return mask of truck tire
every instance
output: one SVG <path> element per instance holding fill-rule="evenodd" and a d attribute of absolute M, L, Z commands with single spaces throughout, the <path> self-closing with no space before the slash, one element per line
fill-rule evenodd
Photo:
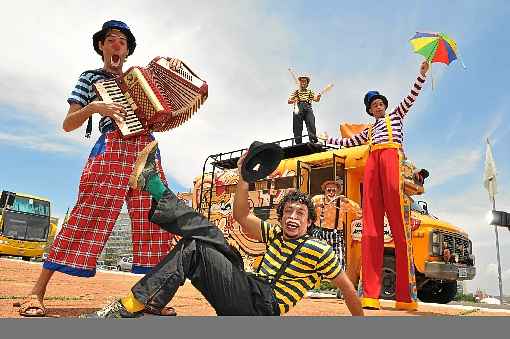
<path fill-rule="evenodd" d="M 118 265 L 117 268 L 118 271 L 122 271 L 122 269 L 120 265 Z"/>
<path fill-rule="evenodd" d="M 423 302 L 431 303 L 446 304 L 453 300 L 457 293 L 457 281 L 428 281 L 418 292 L 418 298 Z"/>
<path fill-rule="evenodd" d="M 23 256 L 22 259 L 24 261 L 30 261 L 31 257 Z"/>
<path fill-rule="evenodd" d="M 396 284 L 395 257 L 392 255 L 385 255 L 383 261 L 383 268 L 381 278 L 381 286 L 380 299 L 387 299 L 394 300 L 395 298 Z"/>

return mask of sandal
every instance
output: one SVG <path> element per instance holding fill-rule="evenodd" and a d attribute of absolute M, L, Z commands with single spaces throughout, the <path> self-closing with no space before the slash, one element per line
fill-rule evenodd
<path fill-rule="evenodd" d="M 46 317 L 46 308 L 42 305 L 37 296 L 30 296 L 20 302 L 13 303 L 13 307 L 19 307 L 18 311 L 21 316 L 26 317 Z"/>
<path fill-rule="evenodd" d="M 149 305 L 146 305 L 145 309 L 142 311 L 145 313 L 160 316 L 176 316 L 177 314 L 174 308 L 172 307 L 165 307 L 161 309 L 159 309 Z"/>

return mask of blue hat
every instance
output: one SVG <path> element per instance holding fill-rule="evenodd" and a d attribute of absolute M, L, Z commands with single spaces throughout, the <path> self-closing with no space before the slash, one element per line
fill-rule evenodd
<path fill-rule="evenodd" d="M 373 101 L 377 99 L 381 99 L 387 108 L 388 106 L 388 101 L 386 97 L 382 95 L 377 91 L 370 91 L 368 92 L 367 92 L 364 98 L 364 103 L 366 107 L 366 112 L 370 115 L 374 116 L 373 115 L 369 110 L 371 105 Z"/>
<path fill-rule="evenodd" d="M 103 55 L 99 47 L 99 41 L 103 41 L 107 32 L 112 29 L 116 29 L 120 31 L 126 35 L 128 47 L 128 55 L 131 55 L 134 51 L 136 47 L 136 40 L 134 36 L 131 32 L 129 28 L 124 22 L 115 20 L 111 20 L 104 23 L 101 30 L 97 32 L 93 36 L 93 46 L 95 51 L 100 55 Z"/>

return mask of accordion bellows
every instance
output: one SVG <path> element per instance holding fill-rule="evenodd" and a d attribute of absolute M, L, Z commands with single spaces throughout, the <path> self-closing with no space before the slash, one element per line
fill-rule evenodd
<path fill-rule="evenodd" d="M 175 71 L 170 68 L 168 58 L 155 57 L 146 68 L 140 67 L 132 67 L 122 75 L 114 79 L 97 82 L 94 87 L 100 98 L 106 102 L 113 102 L 122 104 L 127 112 L 124 124 L 118 127 L 125 138 L 149 131 L 160 132 L 166 131 L 179 126 L 190 118 L 206 100 L 208 95 L 208 84 L 198 77 L 186 64 L 182 63 L 180 69 Z"/>

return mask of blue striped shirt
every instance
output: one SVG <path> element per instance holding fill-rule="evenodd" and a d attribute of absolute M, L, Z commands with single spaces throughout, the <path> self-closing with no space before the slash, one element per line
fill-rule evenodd
<path fill-rule="evenodd" d="M 70 104 L 78 104 L 84 107 L 93 101 L 97 99 L 97 95 L 93 88 L 93 84 L 98 81 L 106 79 L 110 79 L 115 77 L 115 75 L 106 71 L 102 69 L 96 69 L 83 72 L 80 76 L 67 101 Z M 113 123 L 112 119 L 109 117 L 102 117 L 99 123 L 99 129 L 102 134 L 106 127 L 111 127 Z"/>

